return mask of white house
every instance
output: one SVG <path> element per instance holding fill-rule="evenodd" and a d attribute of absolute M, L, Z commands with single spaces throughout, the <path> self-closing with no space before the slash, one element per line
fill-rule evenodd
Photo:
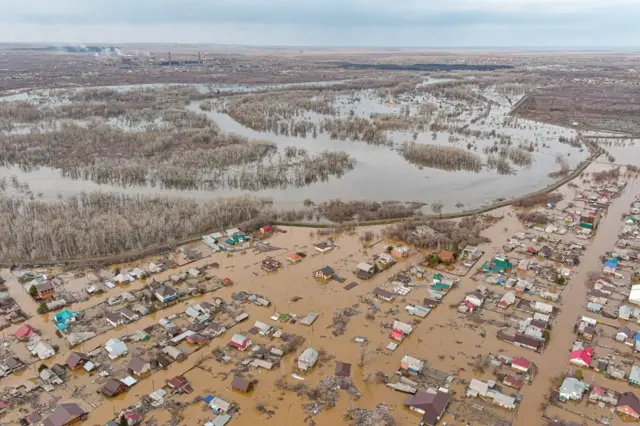
<path fill-rule="evenodd" d="M 106 344 L 105 343 L 105 348 L 109 355 L 110 359 L 115 359 L 119 357 L 124 356 L 128 353 L 128 349 L 125 343 L 119 339 L 115 338 L 111 338 L 113 339 L 108 340 Z"/>
<path fill-rule="evenodd" d="M 559 392 L 559 396 L 561 401 L 573 400 L 574 401 L 580 401 L 583 397 L 584 394 L 589 387 L 590 386 L 573 377 L 566 377 L 560 387 Z"/>
<path fill-rule="evenodd" d="M 619 328 L 616 335 L 616 340 L 619 342 L 624 342 L 635 334 L 633 332 L 629 327 L 626 326 L 622 326 L 624 327 Z"/>
<path fill-rule="evenodd" d="M 485 299 L 484 295 L 479 291 L 477 290 L 465 296 L 465 301 L 467 301 L 473 305 L 477 307 L 481 306 L 483 303 Z"/>
<path fill-rule="evenodd" d="M 31 351 L 33 355 L 38 356 L 39 359 L 44 360 L 53 357 L 56 353 L 52 346 L 44 340 L 40 340 L 35 346 L 32 351 Z"/>
<path fill-rule="evenodd" d="M 553 313 L 553 309 L 554 309 L 553 305 L 547 303 L 536 301 L 531 303 L 531 305 L 534 310 L 547 314 L 549 314 Z"/>
<path fill-rule="evenodd" d="M 298 359 L 298 368 L 303 371 L 309 370 L 314 366 L 318 359 L 319 355 L 317 351 L 312 348 L 307 348 L 300 356 Z"/>
<path fill-rule="evenodd" d="M 405 335 L 409 335 L 412 333 L 413 329 L 411 325 L 395 320 L 394 319 L 393 328 L 394 330 L 398 330 L 403 332 Z"/>
<path fill-rule="evenodd" d="M 640 305 L 640 285 L 634 285 L 631 287 L 631 291 L 629 295 L 629 302 L 636 305 Z"/>

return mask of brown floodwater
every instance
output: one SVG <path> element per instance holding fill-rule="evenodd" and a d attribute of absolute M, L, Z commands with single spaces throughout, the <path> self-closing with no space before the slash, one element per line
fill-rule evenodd
<path fill-rule="evenodd" d="M 235 285 L 204 296 L 199 300 L 209 300 L 218 296 L 229 302 L 232 293 L 243 290 L 264 295 L 273 303 L 269 308 L 245 305 L 250 320 L 238 325 L 183 362 L 172 364 L 167 371 L 161 370 L 135 385 L 129 392 L 114 399 L 99 399 L 85 424 L 105 424 L 117 412 L 138 402 L 142 396 L 157 389 L 174 376 L 184 374 L 196 391 L 186 399 L 190 401 L 197 395 L 213 394 L 241 405 L 240 413 L 232 422 L 240 424 L 303 424 L 307 416 L 301 405 L 308 402 L 305 398 L 275 388 L 275 381 L 284 374 L 289 383 L 298 383 L 292 377 L 294 359 L 307 347 L 322 349 L 334 358 L 304 374 L 306 384 L 314 386 L 324 377 L 333 375 L 336 360 L 352 363 L 352 380 L 363 395 L 356 401 L 342 391 L 336 406 L 313 417 L 318 425 L 347 424 L 342 415 L 350 408 L 370 408 L 386 403 L 400 426 L 418 425 L 420 417 L 404 408 L 402 403 L 407 395 L 390 390 L 382 384 L 366 383 L 367 376 L 380 371 L 391 377 L 399 367 L 400 359 L 407 354 L 427 360 L 432 367 L 467 381 L 477 376 L 470 367 L 471 357 L 500 352 L 533 360 L 540 369 L 532 384 L 521 391 L 524 396 L 515 421 L 515 425 L 542 425 L 540 406 L 549 390 L 550 378 L 568 368 L 568 351 L 574 339 L 572 328 L 574 320 L 583 310 L 587 290 L 583 283 L 587 273 L 599 267 L 599 254 L 613 246 L 620 223 L 619 219 L 635 196 L 636 186 L 632 182 L 619 199 L 615 200 L 563 296 L 562 309 L 554 324 L 551 343 L 544 353 L 539 354 L 498 341 L 491 326 L 472 327 L 449 306 L 459 301 L 479 284 L 467 276 L 448 294 L 443 303 L 421 322 L 395 352 L 389 354 L 383 349 L 389 341 L 388 330 L 381 327 L 379 322 L 413 321 L 403 308 L 410 303 L 419 303 L 426 295 L 427 281 L 420 282 L 406 298 L 397 298 L 394 303 L 376 302 L 381 309 L 372 320 L 366 319 L 367 307 L 359 299 L 387 281 L 392 275 L 419 260 L 417 254 L 369 280 L 346 292 L 336 281 L 321 285 L 312 278 L 312 271 L 329 265 L 350 282 L 356 264 L 385 249 L 383 241 L 371 248 L 363 249 L 357 234 L 339 236 L 339 247 L 325 254 L 316 253 L 311 244 L 321 239 L 311 229 L 287 227 L 288 233 L 274 235 L 268 242 L 282 250 L 266 254 L 225 255 L 218 254 L 181 267 L 181 271 L 216 261 L 221 265 L 217 276 L 231 278 Z M 225 346 L 232 333 L 247 331 L 258 320 L 304 337 L 307 341 L 300 349 L 284 358 L 281 367 L 272 371 L 252 370 L 248 374 L 259 381 L 254 390 L 246 395 L 230 390 L 231 375 L 225 379 L 216 373 L 229 373 L 234 367 L 207 360 L 198 367 L 203 355 L 210 354 L 215 347 Z M 503 218 L 484 232 L 492 241 L 482 249 L 486 252 L 476 265 L 489 260 L 513 232 L 522 228 L 511 208 L 502 208 L 491 213 Z M 75 350 L 87 351 L 105 343 L 109 338 L 121 336 L 157 322 L 158 318 L 185 311 L 187 304 L 179 304 L 127 326 L 112 330 L 87 342 Z M 343 336 L 334 337 L 329 327 L 335 310 L 351 306 L 361 312 L 351 319 Z M 321 314 L 311 328 L 296 324 L 278 324 L 269 319 L 274 312 L 304 315 L 310 311 Z M 215 417 L 198 402 L 183 411 L 181 424 L 198 424 Z M 35 305 L 8 272 L 3 274 L 20 304 L 34 309 Z M 265 273 L 260 268 L 260 261 L 270 255 L 283 262 L 285 268 L 273 273 Z M 360 346 L 350 341 L 355 336 L 363 336 L 370 340 L 363 367 L 357 367 L 360 356 Z M 92 376 L 72 374 L 74 386 L 85 385 L 90 390 L 98 387 Z M 2 379 L 3 386 L 18 385 L 34 375 L 32 368 L 20 376 L 11 376 Z M 286 255 L 293 251 L 306 251 L 309 255 L 299 265 L 286 265 Z M 38 316 L 29 323 L 42 328 L 47 338 L 54 336 L 54 327 Z M 160 424 L 167 424 L 172 415 L 160 408 L 150 413 Z M 598 375 L 596 383 L 619 390 L 629 387 L 623 382 L 612 383 Z M 464 386 L 456 382 L 452 388 L 457 400 L 464 399 Z M 276 412 L 271 419 L 256 409 L 257 402 Z M 63 362 L 69 351 L 62 342 L 62 353 L 50 362 Z M 259 345 L 279 344 L 256 335 L 252 340 Z M 177 272 L 172 270 L 153 276 L 158 282 Z M 76 305 L 72 309 L 86 308 L 98 300 L 93 299 Z M 67 390 L 55 391 L 64 399 L 71 399 Z M 134 290 L 144 283 L 134 282 L 127 290 Z M 117 288 L 106 293 L 110 296 L 125 290 Z M 398 313 L 385 313 L 390 307 L 398 307 Z M 448 413 L 443 420 L 458 424 Z M 575 191 L 565 186 L 561 190 L 568 195 Z M 293 296 L 303 297 L 298 302 L 290 302 Z M 238 356 L 234 349 L 226 349 L 231 355 Z M 381 227 L 372 227 L 373 232 L 379 232 Z"/>

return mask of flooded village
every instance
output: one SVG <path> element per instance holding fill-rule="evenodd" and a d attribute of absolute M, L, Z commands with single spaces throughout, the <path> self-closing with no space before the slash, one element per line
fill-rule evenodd
<path fill-rule="evenodd" d="M 640 204 L 635 173 L 622 169 L 597 183 L 593 176 L 614 169 L 595 162 L 582 176 L 553 193 L 524 200 L 523 207 L 504 207 L 481 216 L 485 244 L 425 249 L 387 237 L 393 224 L 345 230 L 265 225 L 253 233 L 234 228 L 205 235 L 198 241 L 128 263 L 78 268 L 60 265 L 18 265 L 2 271 L 5 326 L 0 365 L 5 424 L 67 425 L 80 418 L 88 424 L 243 424 L 273 421 L 289 424 L 424 425 L 617 424 L 640 417 L 640 364 L 636 365 L 640 335 L 634 325 L 639 316 L 637 235 Z M 419 235 L 439 232 L 423 224 L 412 231 Z"/>

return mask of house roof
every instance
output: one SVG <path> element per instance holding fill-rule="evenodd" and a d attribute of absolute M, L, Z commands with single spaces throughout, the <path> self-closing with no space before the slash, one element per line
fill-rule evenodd
<path fill-rule="evenodd" d="M 450 400 L 450 394 L 445 392 L 427 390 L 429 391 L 420 391 L 404 400 L 404 405 L 420 409 L 425 411 L 422 422 L 427 425 L 434 426 L 438 418 L 442 416 Z"/>
<path fill-rule="evenodd" d="M 452 261 L 454 260 L 454 256 L 453 252 L 446 250 L 442 250 L 439 255 L 439 259 L 443 261 Z"/>
<path fill-rule="evenodd" d="M 337 360 L 336 365 L 335 376 L 345 377 L 349 377 L 350 376 L 351 368 L 351 364 L 346 363 L 338 361 Z"/>
<path fill-rule="evenodd" d="M 374 294 L 377 296 L 390 299 L 394 297 L 394 295 L 388 291 L 382 289 L 378 287 L 376 287 L 374 291 Z"/>
<path fill-rule="evenodd" d="M 163 285 L 154 292 L 164 298 L 174 296 L 177 294 L 175 290 L 173 288 L 166 285 Z"/>
<path fill-rule="evenodd" d="M 513 341 L 516 343 L 526 345 L 538 349 L 542 344 L 543 343 L 539 340 L 522 334 L 516 334 L 514 337 Z"/>
<path fill-rule="evenodd" d="M 73 369 L 89 360 L 89 357 L 85 354 L 78 352 L 73 351 L 69 356 L 66 361 L 66 364 L 68 367 Z"/>
<path fill-rule="evenodd" d="M 628 406 L 634 411 L 640 415 L 640 401 L 636 395 L 632 392 L 625 392 L 620 395 L 618 402 L 618 407 L 624 406 Z"/>
<path fill-rule="evenodd" d="M 118 312 L 109 312 L 105 314 L 105 318 L 111 322 L 114 323 L 118 323 L 125 320 L 124 319 Z"/>
<path fill-rule="evenodd" d="M 15 333 L 15 337 L 19 339 L 22 339 L 27 338 L 37 333 L 36 329 L 31 326 L 28 324 L 23 324 Z"/>
<path fill-rule="evenodd" d="M 589 348 L 585 348 L 587 349 L 573 351 L 571 354 L 570 360 L 579 360 L 583 362 L 587 365 L 590 365 L 592 356 L 593 356 L 593 349 Z"/>
<path fill-rule="evenodd" d="M 143 358 L 138 356 L 134 356 L 130 361 L 127 367 L 127 368 L 135 373 L 141 372 L 149 362 Z"/>
<path fill-rule="evenodd" d="M 113 338 L 108 341 L 105 345 L 106 350 L 111 354 L 115 356 L 119 356 L 129 351 L 126 345 L 123 341 Z"/>
<path fill-rule="evenodd" d="M 40 292 L 43 292 L 53 290 L 54 288 L 53 282 L 51 280 L 47 280 L 43 282 L 36 285 L 36 289 Z"/>
<path fill-rule="evenodd" d="M 169 380 L 168 383 L 169 386 L 175 389 L 179 389 L 188 384 L 188 382 L 184 377 L 180 376 L 176 376 Z"/>
<path fill-rule="evenodd" d="M 123 391 L 125 387 L 124 383 L 117 379 L 109 378 L 101 388 L 101 392 L 109 396 L 114 396 Z"/>
<path fill-rule="evenodd" d="M 23 366 L 24 364 L 20 359 L 11 356 L 5 359 L 4 364 L 11 369 L 14 369 L 20 366 Z"/>
<path fill-rule="evenodd" d="M 624 327 L 620 327 L 617 332 L 618 334 L 621 333 L 625 334 L 627 336 L 631 336 L 633 335 L 633 331 L 627 326 L 622 326 Z"/>
<path fill-rule="evenodd" d="M 331 267 L 327 266 L 326 266 L 322 268 L 317 272 L 321 272 L 324 276 L 332 276 L 336 273 L 335 272 Z"/>
<path fill-rule="evenodd" d="M 43 422 L 43 426 L 64 426 L 67 422 L 87 413 L 80 406 L 74 403 L 62 403 L 57 406 L 54 410 Z"/>
<path fill-rule="evenodd" d="M 231 385 L 233 389 L 236 389 L 247 392 L 249 388 L 251 383 L 249 381 L 238 376 L 234 376 Z"/>

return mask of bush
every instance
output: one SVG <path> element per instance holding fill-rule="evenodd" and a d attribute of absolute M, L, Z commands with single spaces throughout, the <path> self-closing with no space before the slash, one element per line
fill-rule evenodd
<path fill-rule="evenodd" d="M 43 302 L 38 306 L 37 311 L 37 313 L 43 315 L 41 314 L 45 314 L 49 311 L 46 305 L 47 304 Z"/>

